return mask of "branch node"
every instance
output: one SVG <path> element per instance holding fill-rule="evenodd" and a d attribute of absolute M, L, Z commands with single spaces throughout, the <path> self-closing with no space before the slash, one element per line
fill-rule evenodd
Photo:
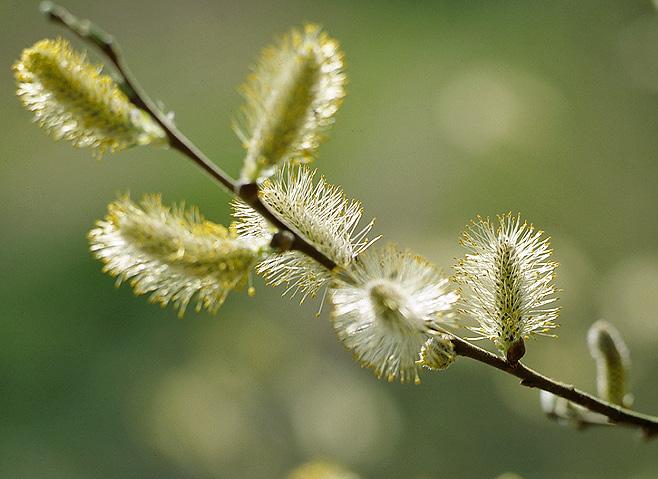
<path fill-rule="evenodd" d="M 523 338 L 519 338 L 512 343 L 506 352 L 506 359 L 510 366 L 516 366 L 519 360 L 524 356 L 526 351 L 525 344 Z"/>
<path fill-rule="evenodd" d="M 520 384 L 523 386 L 531 388 L 535 388 L 537 387 L 537 383 L 534 379 L 530 378 L 525 378 L 520 381 Z"/>
<path fill-rule="evenodd" d="M 270 243 L 270 246 L 281 251 L 287 251 L 291 250 L 294 244 L 295 236 L 289 231 L 285 230 L 281 230 L 276 233 L 273 236 Z"/>
<path fill-rule="evenodd" d="M 250 182 L 248 183 L 237 183 L 235 190 L 235 194 L 246 202 L 251 205 L 258 199 L 258 193 L 260 188 L 258 184 L 254 182 Z"/>

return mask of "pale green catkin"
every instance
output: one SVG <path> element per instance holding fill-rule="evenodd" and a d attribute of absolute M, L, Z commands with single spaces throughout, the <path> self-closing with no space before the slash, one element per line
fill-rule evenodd
<path fill-rule="evenodd" d="M 627 388 L 630 359 L 629 351 L 618 330 L 608 322 L 599 320 L 590 327 L 588 334 L 588 342 L 590 353 L 595 360 L 597 371 L 597 392 L 601 398 L 618 405 L 625 406 L 629 400 Z"/>

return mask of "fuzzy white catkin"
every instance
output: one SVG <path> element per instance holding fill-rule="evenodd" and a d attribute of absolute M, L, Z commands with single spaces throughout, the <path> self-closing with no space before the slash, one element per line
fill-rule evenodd
<path fill-rule="evenodd" d="M 283 168 L 261 185 L 260 199 L 277 216 L 301 234 L 318 250 L 327 256 L 341 268 L 347 268 L 354 259 L 371 245 L 377 238 L 371 241 L 367 237 L 373 225 L 373 220 L 360 228 L 363 209 L 358 201 L 347 198 L 341 188 L 331 185 L 323 178 L 315 179 L 315 172 L 302 165 Z M 294 296 L 299 295 L 302 302 L 309 296 L 314 296 L 332 278 L 332 272 L 299 251 L 284 251 L 269 256 L 257 265 L 257 272 L 265 277 L 269 284 L 276 285 L 287 284 L 286 293 L 290 292 Z M 263 217 L 243 202 L 238 200 L 233 202 L 236 229 L 241 237 L 263 240 L 271 237 L 272 231 Z"/>
<path fill-rule="evenodd" d="M 523 340 L 535 335 L 552 336 L 551 331 L 555 328 L 559 310 L 551 305 L 556 301 L 554 279 L 557 264 L 548 260 L 552 253 L 547 238 L 542 239 L 543 232 L 526 223 L 521 223 L 520 217 L 508 214 L 498 216 L 498 224 L 494 225 L 488 218 L 476 218 L 462 235 L 461 242 L 470 252 L 456 264 L 454 280 L 463 288 L 461 308 L 462 314 L 475 320 L 476 324 L 467 327 L 477 334 L 476 339 L 490 339 L 506 354 L 513 352 L 516 360 L 524 353 Z"/>
<path fill-rule="evenodd" d="M 409 251 L 404 251 L 392 245 L 379 249 L 370 249 L 352 264 L 345 278 L 337 277 L 332 283 L 329 295 L 332 306 L 332 319 L 335 331 L 339 339 L 365 367 L 372 368 L 377 376 L 393 381 L 420 383 L 418 357 L 424 344 L 439 327 L 452 324 L 452 309 L 458 295 L 449 288 L 449 282 L 431 263 Z"/>

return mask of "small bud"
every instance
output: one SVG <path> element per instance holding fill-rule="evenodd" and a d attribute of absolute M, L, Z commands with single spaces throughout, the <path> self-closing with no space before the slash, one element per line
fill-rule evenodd
<path fill-rule="evenodd" d="M 292 233 L 288 231 L 279 231 L 273 235 L 270 243 L 271 247 L 280 251 L 289 251 L 292 247 L 295 239 Z"/>
<path fill-rule="evenodd" d="M 333 123 L 333 118 L 345 94 L 344 90 L 343 55 L 336 41 L 330 38 L 317 25 L 307 24 L 302 31 L 293 30 L 283 37 L 276 46 L 269 47 L 264 50 L 258 64 L 241 90 L 247 102 L 242 111 L 243 115 L 240 125 L 236 122 L 235 129 L 247 152 L 241 178 L 245 182 L 261 180 L 273 174 L 277 166 L 290 162 L 305 163 L 312 160 L 312 156 L 323 138 L 323 131 Z"/>
<path fill-rule="evenodd" d="M 419 359 L 416 363 L 431 370 L 446 370 L 457 358 L 452 341 L 450 340 L 450 336 L 441 334 L 441 335 L 434 336 L 426 341 L 421 350 Z"/>
<path fill-rule="evenodd" d="M 623 406 L 629 406 L 631 396 L 627 394 L 627 384 L 630 365 L 630 357 L 628 349 L 619 332 L 614 326 L 607 322 L 599 320 L 590 327 L 587 337 L 590 353 L 595 360 L 597 368 L 597 390 L 600 397 L 615 404 Z"/>
<path fill-rule="evenodd" d="M 260 187 L 258 183 L 252 182 L 247 183 L 239 183 L 237 187 L 236 194 L 241 198 L 248 203 L 253 200 L 257 199 L 258 193 Z"/>
<path fill-rule="evenodd" d="M 516 365 L 520 359 L 524 356 L 526 351 L 525 347 L 525 343 L 523 338 L 518 338 L 510 345 L 506 352 L 506 359 L 510 365 Z"/>

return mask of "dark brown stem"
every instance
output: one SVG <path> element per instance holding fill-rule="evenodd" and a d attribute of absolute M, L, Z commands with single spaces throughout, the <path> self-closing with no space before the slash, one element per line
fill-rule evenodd
<path fill-rule="evenodd" d="M 519 378 L 523 386 L 540 389 L 566 399 L 591 411 L 604 415 L 613 423 L 638 428 L 644 433 L 645 437 L 650 438 L 658 434 L 658 418 L 637 412 L 609 403 L 577 389 L 572 385 L 559 382 L 545 376 L 527 367 L 520 362 L 512 365 L 504 359 L 454 335 L 452 339 L 456 354 L 470 358 L 498 369 Z"/>
<path fill-rule="evenodd" d="M 178 130 L 171 120 L 156 105 L 136 81 L 124 60 L 119 47 L 113 37 L 88 20 L 81 20 L 62 7 L 47 0 L 41 4 L 40 9 L 50 20 L 66 28 L 81 39 L 95 46 L 105 55 L 115 68 L 120 77 L 119 84 L 121 88 L 133 104 L 149 113 L 154 120 L 162 127 L 168 137 L 169 145 L 191 159 L 214 179 L 218 181 L 227 192 L 234 193 L 236 186 L 235 182 L 220 168 L 212 162 L 188 139 Z"/>
<path fill-rule="evenodd" d="M 283 232 L 287 232 L 292 236 L 292 240 L 288 249 L 299 251 L 314 259 L 323 266 L 330 270 L 334 270 L 337 266 L 335 262 L 318 250 L 305 239 L 303 235 L 295 231 L 293 227 L 287 225 L 277 216 L 262 202 L 257 193 L 251 193 L 258 190 L 257 185 L 250 183 L 239 185 L 236 189 L 235 194 L 248 204 L 269 222 Z"/>
<path fill-rule="evenodd" d="M 134 78 L 128 67 L 114 38 L 88 20 L 81 20 L 62 7 L 45 0 L 40 7 L 41 11 L 52 21 L 66 28 L 80 38 L 98 48 L 110 61 L 120 76 L 119 85 L 133 104 L 149 113 L 165 132 L 170 146 L 190 159 L 221 185 L 226 191 L 239 197 L 249 205 L 280 231 L 290 233 L 293 238 L 289 248 L 301 252 L 316 260 L 320 264 L 332 270 L 337 266 L 335 262 L 314 247 L 300 234 L 273 213 L 258 197 L 258 184 L 239 184 L 207 157 L 204 153 L 177 128 L 169 117 L 161 111 Z"/>
<path fill-rule="evenodd" d="M 171 147 L 179 151 L 197 164 L 229 192 L 238 196 L 278 229 L 283 235 L 275 235 L 276 242 L 279 246 L 299 251 L 309 256 L 330 270 L 334 270 L 337 264 L 318 250 L 300 234 L 274 214 L 258 197 L 259 187 L 256 183 L 242 184 L 238 183 L 212 162 L 186 137 L 178 130 L 169 117 L 160 110 L 134 79 L 123 59 L 119 49 L 112 37 L 87 20 L 79 20 L 65 9 L 50 2 L 42 2 L 41 9 L 51 20 L 63 26 L 84 40 L 99 48 L 107 57 L 114 66 L 121 77 L 119 85 L 134 104 L 149 113 L 166 132 Z M 658 418 L 632 411 L 609 403 L 577 389 L 570 385 L 555 381 L 532 370 L 516 360 L 522 356 L 521 345 L 518 352 L 509 362 L 454 335 L 452 340 L 457 354 L 471 358 L 517 377 L 524 386 L 541 389 L 566 399 L 591 411 L 604 415 L 613 423 L 635 427 L 643 431 L 646 437 L 650 438 L 658 434 Z"/>

